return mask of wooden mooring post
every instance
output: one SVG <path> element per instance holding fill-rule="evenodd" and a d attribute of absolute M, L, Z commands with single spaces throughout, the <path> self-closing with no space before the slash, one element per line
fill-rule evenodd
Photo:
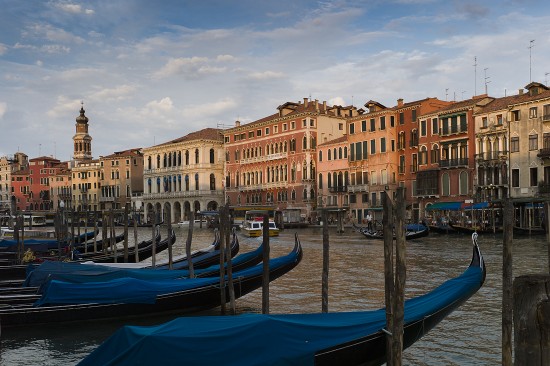
<path fill-rule="evenodd" d="M 384 247 L 384 265 L 386 298 L 386 348 L 387 366 L 393 366 L 402 365 L 403 341 L 404 303 L 404 299 L 406 279 L 406 257 L 405 234 L 405 188 L 397 188 L 395 206 L 387 195 L 383 195 L 382 200 L 384 212 L 383 217 Z M 393 256 L 394 236 L 395 234 L 395 267 L 393 264 Z"/>
<path fill-rule="evenodd" d="M 513 283 L 513 297 L 514 303 L 513 307 L 514 327 L 514 343 L 515 365 L 550 365 L 550 294 L 548 290 L 550 287 L 550 275 L 546 274 L 535 275 L 516 276 Z"/>
<path fill-rule="evenodd" d="M 266 212 L 263 216 L 263 265 L 262 288 L 262 314 L 269 314 L 270 310 L 269 309 L 269 264 L 270 254 L 269 231 L 269 216 Z"/>
<path fill-rule="evenodd" d="M 328 310 L 328 296 L 329 270 L 329 251 L 330 247 L 329 238 L 329 234 L 327 218 L 327 210 L 323 209 L 321 214 L 322 220 L 323 253 L 322 278 L 322 312 L 327 314 Z"/>
<path fill-rule="evenodd" d="M 192 260 L 191 259 L 191 249 L 193 233 L 194 223 L 194 215 L 193 211 L 190 211 L 189 218 L 188 234 L 185 247 L 187 260 L 188 260 L 189 269 L 189 278 L 193 278 L 195 277 L 194 272 L 194 265 Z"/>
<path fill-rule="evenodd" d="M 512 354 L 513 317 L 513 309 L 512 305 L 513 301 L 512 286 L 513 286 L 512 267 L 512 248 L 513 236 L 514 214 L 514 209 L 510 200 L 506 199 L 504 203 L 503 222 L 504 227 L 503 240 L 503 256 L 502 289 L 503 287 L 502 296 L 502 366 L 512 366 L 513 361 Z"/>
<path fill-rule="evenodd" d="M 152 231 L 152 267 L 155 268 L 156 266 L 156 230 L 157 230 L 156 226 L 156 222 L 157 214 L 155 209 L 153 209 L 151 213 Z"/>

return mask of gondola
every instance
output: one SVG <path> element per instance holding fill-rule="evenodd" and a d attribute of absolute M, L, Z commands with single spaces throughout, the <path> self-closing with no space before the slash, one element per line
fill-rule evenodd
<path fill-rule="evenodd" d="M 523 227 L 513 226 L 513 231 L 515 235 L 545 235 L 546 231 L 544 227 Z"/>
<path fill-rule="evenodd" d="M 209 277 L 181 280 L 149 281 L 125 278 L 101 283 L 73 284 L 54 280 L 48 283 L 40 300 L 32 306 L 25 304 L 0 306 L 0 316 L 2 329 L 19 326 L 36 326 L 40 324 L 55 324 L 65 322 L 81 322 L 117 318 L 159 314 L 168 312 L 187 313 L 209 309 L 220 305 L 220 277 Z M 237 299 L 262 286 L 263 278 L 263 263 L 256 266 L 233 273 L 234 293 Z M 269 260 L 269 280 L 272 281 L 284 275 L 298 265 L 302 257 L 302 250 L 297 236 L 294 247 L 289 254 Z M 229 300 L 229 289 L 226 282 L 226 299 Z"/>
<path fill-rule="evenodd" d="M 46 252 L 57 249 L 66 247 L 72 242 L 68 239 L 60 242 L 56 239 L 36 238 L 26 238 L 23 240 L 8 239 L 0 239 L 0 252 L 17 252 L 19 244 L 23 244 L 23 251 L 29 249 L 35 252 Z M 74 236 L 74 243 L 83 243 L 93 238 L 97 235 L 97 231 L 91 231 Z"/>
<path fill-rule="evenodd" d="M 381 365 L 386 362 L 386 315 L 385 308 L 373 311 L 334 313 L 288 314 L 277 315 L 261 314 L 246 314 L 235 316 L 216 316 L 182 317 L 161 325 L 144 327 L 136 326 L 124 326 L 80 362 L 79 366 L 114 364 L 115 359 L 117 365 L 156 365 L 161 354 L 164 364 L 176 364 L 182 360 L 188 365 L 210 365 L 221 364 L 225 366 L 238 365 L 344 365 L 348 366 L 371 365 Z M 469 266 L 463 274 L 444 283 L 427 294 L 405 301 L 403 347 L 407 349 L 478 291 L 484 283 L 486 272 L 484 261 L 477 244 L 477 235 L 473 240 L 473 255 Z"/>
<path fill-rule="evenodd" d="M 468 234 L 470 235 L 474 233 L 481 234 L 495 234 L 502 233 L 502 227 L 497 227 L 493 228 L 492 226 L 483 227 L 479 226 L 468 226 L 457 224 L 450 222 L 449 224 L 453 229 L 459 233 Z"/>
<path fill-rule="evenodd" d="M 3 281 L 24 280 L 27 274 L 27 272 L 39 264 L 29 263 L 31 264 L 8 265 L 0 266 L 0 277 Z M 81 262 L 91 261 L 101 263 L 106 263 L 115 262 L 115 254 L 98 252 L 99 253 L 89 253 L 73 260 Z M 138 243 L 139 259 L 141 261 L 147 259 L 152 255 L 152 239 L 151 239 Z M 167 248 L 169 243 L 168 238 L 161 241 L 160 233 L 158 230 L 156 239 L 157 245 L 157 253 Z M 135 262 L 135 252 L 133 247 L 130 247 L 128 254 L 128 262 Z M 124 262 L 124 250 L 119 250 L 116 254 L 116 262 Z M 171 239 L 172 243 L 175 241 L 175 234 Z M 52 257 L 51 260 L 57 260 L 57 257 Z"/>
<path fill-rule="evenodd" d="M 405 230 L 405 239 L 409 240 L 421 238 L 429 235 L 429 227 L 423 225 L 417 224 L 413 224 L 412 226 L 408 225 Z M 384 235 L 383 230 L 369 229 L 364 227 L 360 227 L 353 225 L 355 230 L 363 235 L 367 238 L 372 239 L 384 239 Z M 394 237 L 395 240 L 395 234 Z"/>

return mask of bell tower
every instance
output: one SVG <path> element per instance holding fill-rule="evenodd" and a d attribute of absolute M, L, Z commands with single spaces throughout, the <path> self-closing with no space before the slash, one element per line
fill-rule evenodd
<path fill-rule="evenodd" d="M 82 162 L 92 160 L 92 156 L 91 145 L 92 137 L 88 133 L 88 119 L 85 115 L 85 111 L 83 108 L 83 101 L 82 106 L 80 110 L 80 115 L 76 119 L 76 133 L 73 137 L 74 145 L 74 153 L 73 158 L 75 161 Z"/>

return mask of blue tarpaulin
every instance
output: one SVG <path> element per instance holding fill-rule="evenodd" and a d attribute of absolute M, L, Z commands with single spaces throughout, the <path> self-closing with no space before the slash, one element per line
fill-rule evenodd
<path fill-rule="evenodd" d="M 235 316 L 210 316 L 182 317 L 158 326 L 124 326 L 97 348 L 78 365 L 157 365 L 162 354 L 162 365 L 212 365 L 221 364 L 225 366 L 242 365 L 268 365 L 272 366 L 293 365 L 313 365 L 315 352 L 378 332 L 386 326 L 386 315 L 385 308 L 373 311 L 361 311 L 357 312 L 273 315 L 267 314 L 246 314 Z M 478 267 L 470 267 L 462 276 L 449 280 L 430 293 L 405 301 L 405 323 L 422 320 L 427 316 L 462 299 L 466 299 L 477 291 L 482 283 L 483 271 Z"/>
<path fill-rule="evenodd" d="M 476 203 L 472 205 L 464 206 L 463 208 L 466 210 L 472 210 L 488 208 L 489 207 L 489 203 L 487 202 L 479 202 L 481 203 Z"/>

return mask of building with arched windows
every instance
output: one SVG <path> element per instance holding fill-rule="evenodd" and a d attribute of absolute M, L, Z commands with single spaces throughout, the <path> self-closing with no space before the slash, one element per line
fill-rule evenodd
<path fill-rule="evenodd" d="M 247 124 L 242 125 L 237 120 L 235 127 L 224 130 L 225 156 L 225 188 L 227 200 L 231 206 L 270 206 L 284 213 L 285 209 L 299 210 L 302 218 L 314 219 L 317 202 L 316 172 L 317 168 L 317 144 L 329 141 L 344 136 L 346 127 L 346 118 L 356 115 L 358 111 L 353 107 L 327 106 L 326 102 L 321 103 L 304 98 L 303 102 L 288 102 L 278 107 L 276 113 Z"/>
<path fill-rule="evenodd" d="M 143 201 L 145 212 L 145 216 L 148 220 L 150 212 L 155 212 L 171 222 L 177 222 L 188 219 L 191 211 L 217 210 L 219 206 L 224 204 L 223 170 L 224 162 L 223 137 L 220 129 L 207 128 L 171 141 L 143 149 L 144 168 L 143 177 Z"/>

